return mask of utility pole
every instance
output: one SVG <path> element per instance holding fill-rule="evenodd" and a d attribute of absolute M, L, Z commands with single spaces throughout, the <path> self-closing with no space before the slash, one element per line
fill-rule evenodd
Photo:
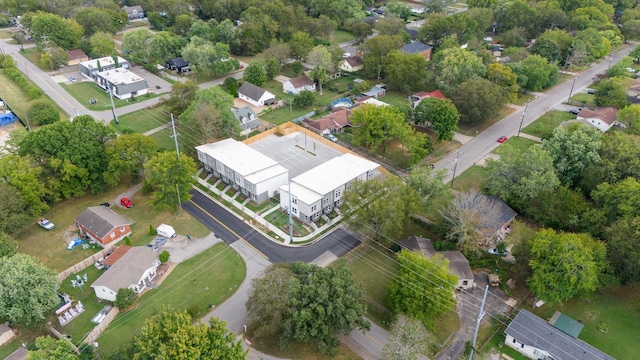
<path fill-rule="evenodd" d="M 522 114 L 520 123 L 517 135 L 519 137 L 523 124 L 524 118 L 528 108 L 528 101 L 525 105 L 525 108 Z M 575 79 L 574 77 L 574 81 L 575 83 Z"/>
<path fill-rule="evenodd" d="M 453 161 L 454 165 L 453 174 L 451 183 L 451 187 L 453 187 L 454 182 L 457 168 L 457 165 L 459 157 L 460 151 L 458 150 L 456 150 L 456 159 Z"/>
<path fill-rule="evenodd" d="M 52 72 L 52 76 L 54 71 L 53 68 L 51 52 L 51 49 L 49 45 L 48 35 L 43 35 L 41 36 L 44 50 L 48 53 L 49 61 L 50 61 L 50 65 Z"/>
<path fill-rule="evenodd" d="M 479 310 L 478 318 L 477 319 L 473 337 L 472 341 L 471 348 L 468 360 L 472 360 L 473 356 L 473 353 L 476 342 L 480 323 L 482 319 L 485 314 L 484 311 L 484 307 L 488 291 L 489 286 L 487 285 L 486 285 L 484 294 L 481 306 Z"/>
<path fill-rule="evenodd" d="M 573 79 L 573 80 L 569 95 L 568 100 L 567 102 L 569 103 L 573 92 L 577 76 L 578 75 L 574 74 Z"/>
<path fill-rule="evenodd" d="M 171 122 L 173 135 L 172 136 L 174 139 L 179 167 L 178 171 L 181 172 L 181 160 L 178 143 L 177 139 L 178 135 L 176 132 L 175 127 L 175 123 L 173 114 L 171 112 Z M 180 210 L 182 210 L 181 203 L 181 201 L 179 191 L 179 186 L 177 182 L 176 183 L 176 190 L 178 203 Z"/>
<path fill-rule="evenodd" d="M 115 124 L 119 124 L 119 121 L 116 112 L 113 98 L 112 91 L 113 91 L 111 86 L 107 80 L 107 85 L 110 98 L 112 107 L 112 113 L 114 118 Z"/>

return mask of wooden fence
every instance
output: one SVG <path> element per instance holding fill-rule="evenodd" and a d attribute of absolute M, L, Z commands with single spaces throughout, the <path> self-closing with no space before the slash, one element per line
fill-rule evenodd
<path fill-rule="evenodd" d="M 100 259 L 105 257 L 106 253 L 112 248 L 105 248 L 98 252 L 70 267 L 58 274 L 58 278 L 61 282 L 69 276 L 69 275 L 77 273 L 92 265 Z"/>
<path fill-rule="evenodd" d="M 101 334 L 115 318 L 120 312 L 119 308 L 114 306 L 98 325 L 97 325 L 86 335 L 85 342 L 92 345 Z"/>

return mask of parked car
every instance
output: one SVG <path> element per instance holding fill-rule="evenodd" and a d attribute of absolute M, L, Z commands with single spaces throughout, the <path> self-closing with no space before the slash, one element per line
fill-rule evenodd
<path fill-rule="evenodd" d="M 574 115 L 578 115 L 579 113 L 582 109 L 580 108 L 576 109 L 573 109 L 569 110 L 569 113 Z"/>
<path fill-rule="evenodd" d="M 342 56 L 343 58 L 347 58 L 351 57 L 351 53 L 347 52 L 344 52 Z"/>
<path fill-rule="evenodd" d="M 72 76 L 69 78 L 70 82 L 74 83 L 78 81 L 78 79 L 76 77 Z"/>
<path fill-rule="evenodd" d="M 626 71 L 630 73 L 635 73 L 636 71 L 635 69 L 631 68 L 626 68 Z"/>
<path fill-rule="evenodd" d="M 121 205 L 127 208 L 130 208 L 134 206 L 134 203 L 129 199 L 125 197 L 124 197 L 120 199 L 120 201 Z"/>
<path fill-rule="evenodd" d="M 500 136 L 502 137 L 498 138 L 497 142 L 501 143 L 505 143 L 503 142 L 507 141 L 508 138 L 505 136 Z"/>
<path fill-rule="evenodd" d="M 589 89 L 591 88 L 587 89 L 587 93 L 590 94 L 595 94 L 596 91 L 593 89 Z"/>
<path fill-rule="evenodd" d="M 37 222 L 41 227 L 47 230 L 51 230 L 54 229 L 55 225 L 51 222 L 45 218 L 40 218 Z"/>
<path fill-rule="evenodd" d="M 101 203 L 101 205 L 106 207 L 110 207 L 110 203 L 108 202 L 103 202 L 105 203 Z"/>
<path fill-rule="evenodd" d="M 336 142 L 339 140 L 333 135 L 332 134 L 328 134 L 326 137 L 330 140 L 335 143 Z"/>
<path fill-rule="evenodd" d="M 500 254 L 497 248 L 491 248 L 487 249 L 487 251 L 489 254 L 495 255 L 499 255 Z"/>

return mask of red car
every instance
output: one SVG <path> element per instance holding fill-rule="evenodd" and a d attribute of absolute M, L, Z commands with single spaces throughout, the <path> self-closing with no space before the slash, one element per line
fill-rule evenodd
<path fill-rule="evenodd" d="M 134 203 L 129 199 L 125 197 L 124 197 L 120 199 L 120 201 L 121 205 L 127 208 L 130 208 L 134 206 Z"/>
<path fill-rule="evenodd" d="M 507 141 L 508 138 L 505 136 L 501 136 L 497 141 L 500 143 L 505 143 L 503 142 Z"/>

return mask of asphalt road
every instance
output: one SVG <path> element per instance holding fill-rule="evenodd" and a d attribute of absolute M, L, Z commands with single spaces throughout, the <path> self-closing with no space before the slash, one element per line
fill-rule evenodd
<path fill-rule="evenodd" d="M 190 202 L 183 204 L 183 209 L 187 211 L 200 221 L 229 245 L 239 240 L 245 241 L 272 263 L 300 261 L 311 262 L 328 251 L 337 257 L 341 257 L 359 244 L 359 240 L 341 227 L 327 235 L 319 241 L 312 244 L 301 246 L 286 246 L 270 240 L 235 214 L 221 206 L 197 190 L 191 190 L 193 196 Z"/>
<path fill-rule="evenodd" d="M 496 141 L 499 137 L 504 135 L 508 137 L 516 136 L 522 119 L 522 128 L 527 126 L 548 111 L 562 104 L 562 102 L 567 101 L 573 84 L 573 78 L 568 80 L 547 91 L 529 104 L 523 121 L 523 109 L 512 113 L 478 135 L 455 151 L 450 152 L 444 159 L 435 164 L 435 170 L 447 169 L 448 173 L 444 181 L 449 183 L 452 179 L 454 167 L 457 176 L 480 160 L 501 144 Z M 610 65 L 615 64 L 632 50 L 636 44 L 632 43 L 621 50 L 608 57 L 601 62 L 576 75 L 572 94 L 582 91 L 592 84 L 595 76 L 606 71 Z"/>

